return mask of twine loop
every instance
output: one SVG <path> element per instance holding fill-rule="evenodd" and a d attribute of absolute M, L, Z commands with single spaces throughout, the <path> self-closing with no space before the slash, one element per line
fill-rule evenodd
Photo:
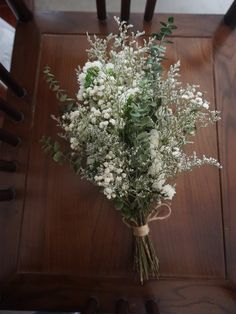
<path fill-rule="evenodd" d="M 165 203 L 161 203 L 154 208 L 148 216 L 144 225 L 138 226 L 136 222 L 130 222 L 123 218 L 123 222 L 130 228 L 132 228 L 133 234 L 134 236 L 139 237 L 143 237 L 148 235 L 150 231 L 149 226 L 148 224 L 153 221 L 162 220 L 167 219 L 171 214 L 171 208 L 169 204 Z M 161 207 L 163 207 L 163 206 L 167 208 L 168 210 L 167 214 L 161 215 Z"/>

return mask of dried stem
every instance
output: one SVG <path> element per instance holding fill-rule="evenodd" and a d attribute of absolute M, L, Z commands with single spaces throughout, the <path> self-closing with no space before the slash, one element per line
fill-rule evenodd
<path fill-rule="evenodd" d="M 135 250 L 134 263 L 135 271 L 139 274 L 139 278 L 142 285 L 146 280 L 147 280 L 151 278 L 157 278 L 158 280 L 159 274 L 159 261 L 156 255 L 156 253 L 152 243 L 152 241 L 149 235 L 147 235 L 143 237 L 136 236 L 134 237 L 135 243 Z"/>

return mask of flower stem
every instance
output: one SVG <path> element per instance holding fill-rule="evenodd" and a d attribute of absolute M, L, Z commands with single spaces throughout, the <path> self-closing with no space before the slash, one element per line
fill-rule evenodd
<path fill-rule="evenodd" d="M 147 235 L 143 237 L 136 236 L 134 237 L 135 243 L 135 251 L 134 264 L 135 270 L 138 274 L 139 275 L 140 283 L 142 284 L 147 280 L 151 278 L 157 278 L 158 280 L 159 274 L 159 261 L 156 255 L 155 249 L 154 249 L 151 238 Z"/>

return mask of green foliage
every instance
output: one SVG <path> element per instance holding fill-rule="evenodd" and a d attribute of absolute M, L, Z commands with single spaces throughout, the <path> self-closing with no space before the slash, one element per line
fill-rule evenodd
<path fill-rule="evenodd" d="M 76 100 L 69 97 L 68 96 L 65 90 L 60 88 L 60 84 L 58 80 L 57 81 L 54 74 L 52 74 L 51 69 L 49 66 L 46 66 L 43 71 L 46 81 L 49 85 L 49 88 L 56 93 L 56 97 L 59 102 L 63 104 L 60 108 L 61 113 L 68 112 L 69 112 L 74 108 L 76 108 Z"/>
<path fill-rule="evenodd" d="M 152 65 L 152 68 L 155 73 L 162 72 L 162 67 L 160 62 L 165 59 L 165 52 L 166 48 L 165 46 L 166 44 L 170 44 L 173 42 L 165 38 L 168 36 L 171 36 L 173 31 L 177 28 L 174 24 L 174 19 L 173 17 L 169 17 L 167 21 L 168 22 L 160 22 L 161 26 L 161 28 L 159 32 L 158 33 L 154 33 L 153 32 L 152 37 L 157 40 L 157 43 L 153 44 L 150 51 L 151 57 L 148 61 L 148 63 Z"/>
<path fill-rule="evenodd" d="M 58 164 L 63 164 L 64 160 L 65 162 L 65 157 L 62 151 L 61 150 L 60 145 L 57 141 L 55 142 L 49 137 L 43 136 L 40 142 L 42 143 L 42 147 L 43 149 L 46 153 L 50 154 L 54 161 L 60 163 Z"/>
<path fill-rule="evenodd" d="M 90 87 L 93 83 L 94 80 L 97 76 L 99 72 L 99 68 L 97 67 L 92 67 L 88 69 L 87 72 L 85 79 L 85 85 L 84 83 L 85 88 L 86 88 Z"/>
<path fill-rule="evenodd" d="M 162 26 L 159 33 L 153 33 L 152 36 L 153 37 L 157 40 L 163 43 L 172 43 L 172 42 L 168 40 L 164 41 L 165 37 L 172 35 L 173 30 L 177 29 L 177 28 L 174 24 L 174 19 L 173 17 L 169 17 L 166 23 L 164 22 L 160 22 L 161 26 Z"/>

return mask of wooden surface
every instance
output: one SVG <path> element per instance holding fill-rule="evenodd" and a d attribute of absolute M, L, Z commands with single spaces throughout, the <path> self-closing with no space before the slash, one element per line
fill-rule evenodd
<path fill-rule="evenodd" d="M 0 277 L 2 281 L 2 308 L 68 310 L 80 310 L 91 296 L 99 296 L 101 311 L 112 311 L 118 299 L 124 297 L 128 298 L 132 313 L 145 313 L 144 301 L 151 297 L 157 302 L 161 313 L 187 314 L 236 313 L 234 282 L 236 278 L 236 253 L 235 246 L 236 236 L 235 197 L 233 192 L 235 185 L 234 144 L 236 121 L 234 106 L 235 96 L 234 88 L 235 82 L 234 55 L 235 35 L 218 24 L 223 17 L 217 16 L 195 17 L 181 15 L 176 17 L 179 28 L 174 39 L 174 45 L 168 49 L 167 65 L 181 59 L 181 79 L 185 82 L 200 84 L 202 90 L 206 91 L 213 108 L 217 105 L 222 111 L 222 120 L 219 124 L 219 129 L 213 126 L 200 132 L 194 146 L 188 148 L 220 159 L 224 166 L 221 173 L 215 168 L 205 167 L 183 176 L 177 181 L 177 195 L 172 205 L 173 214 L 167 221 L 151 224 L 151 233 L 161 264 L 161 280 L 148 282 L 143 286 L 138 285 L 132 270 L 132 237 L 130 231 L 122 222 L 119 213 L 97 188 L 75 176 L 68 166 L 61 167 L 43 153 L 39 141 L 44 134 L 54 136 L 58 131 L 49 114 L 57 114 L 57 101 L 45 82 L 42 73 L 44 67 L 49 64 L 64 89 L 74 98 L 78 90 L 75 73 L 76 65 L 85 63 L 87 42 L 83 31 L 107 33 L 115 27 L 109 20 L 98 25 L 93 14 L 88 24 L 88 14 L 40 14 L 28 25 L 18 25 L 12 70 L 16 78 L 22 78 L 22 84 L 30 91 L 27 100 L 17 100 L 11 93 L 8 100 L 26 115 L 25 124 L 14 124 L 6 119 L 5 127 L 22 137 L 23 143 L 18 149 L 2 146 L 1 159 L 16 157 L 20 162 L 18 173 L 3 175 L 1 185 L 16 185 L 17 198 L 15 202 L 1 204 L 0 219 L 0 238 L 4 239 L 0 254 Z M 158 21 L 167 17 L 157 15 L 150 26 L 144 25 L 148 33 L 158 29 Z M 138 15 L 131 15 L 136 27 L 142 22 Z"/>
<path fill-rule="evenodd" d="M 94 276 L 127 276 L 132 278 L 132 236 L 130 231 L 122 222 L 118 212 L 114 210 L 113 204 L 107 200 L 93 185 L 79 179 L 67 166 L 61 167 L 54 163 L 42 150 L 39 142 L 44 134 L 56 136 L 58 130 L 50 115 L 58 113 L 58 105 L 54 94 L 48 88 L 42 74 L 45 66 L 49 64 L 59 81 L 63 82 L 63 86 L 73 98 L 78 90 L 76 80 L 75 69 L 77 65 L 86 63 L 86 50 L 88 46 L 86 36 L 82 35 L 44 35 L 42 41 L 42 47 L 36 105 L 34 117 L 34 126 L 27 184 L 27 197 L 24 210 L 24 222 L 22 228 L 22 237 L 19 263 L 22 271 L 35 271 L 42 270 L 49 272 L 54 269 L 65 271 L 71 271 L 79 275 Z M 162 223 L 151 225 L 153 232 L 152 237 L 161 261 L 161 275 L 174 277 L 178 276 L 224 278 L 224 258 L 222 238 L 219 178 L 218 169 L 203 169 L 196 170 L 180 179 L 177 185 L 177 195 L 173 203 L 173 215 L 169 220 Z M 208 93 L 208 100 L 214 101 L 211 57 L 211 42 L 207 39 L 187 39 L 177 38 L 175 42 L 169 61 L 174 62 L 180 58 L 182 63 L 183 80 L 195 83 L 199 82 Z M 200 154 L 204 152 L 208 155 L 217 157 L 216 128 L 212 127 L 201 132 L 196 147 Z M 111 251 L 114 241 L 117 249 Z M 35 203 L 36 195 L 40 196 Z M 199 64 L 203 65 L 199 72 Z M 34 246 L 29 250 L 33 242 Z"/>
<path fill-rule="evenodd" d="M 229 278 L 236 284 L 236 210 L 235 212 L 236 204 L 236 183 L 235 179 L 236 173 L 236 166 L 235 161 L 236 151 L 235 147 L 236 129 L 236 112 L 235 108 L 236 102 L 236 92 L 235 88 L 236 84 L 236 70 L 234 65 L 236 64 L 236 57 L 234 52 L 236 48 L 236 36 L 235 32 L 230 32 L 229 28 L 223 26 L 220 31 L 217 32 L 213 40 L 215 55 L 215 71 L 216 93 L 217 107 L 222 113 L 222 122 L 218 124 L 219 138 L 219 146 L 220 158 L 224 168 L 221 173 L 222 187 L 223 216 L 225 228 L 226 258 L 229 262 L 227 264 L 227 273 Z"/>

